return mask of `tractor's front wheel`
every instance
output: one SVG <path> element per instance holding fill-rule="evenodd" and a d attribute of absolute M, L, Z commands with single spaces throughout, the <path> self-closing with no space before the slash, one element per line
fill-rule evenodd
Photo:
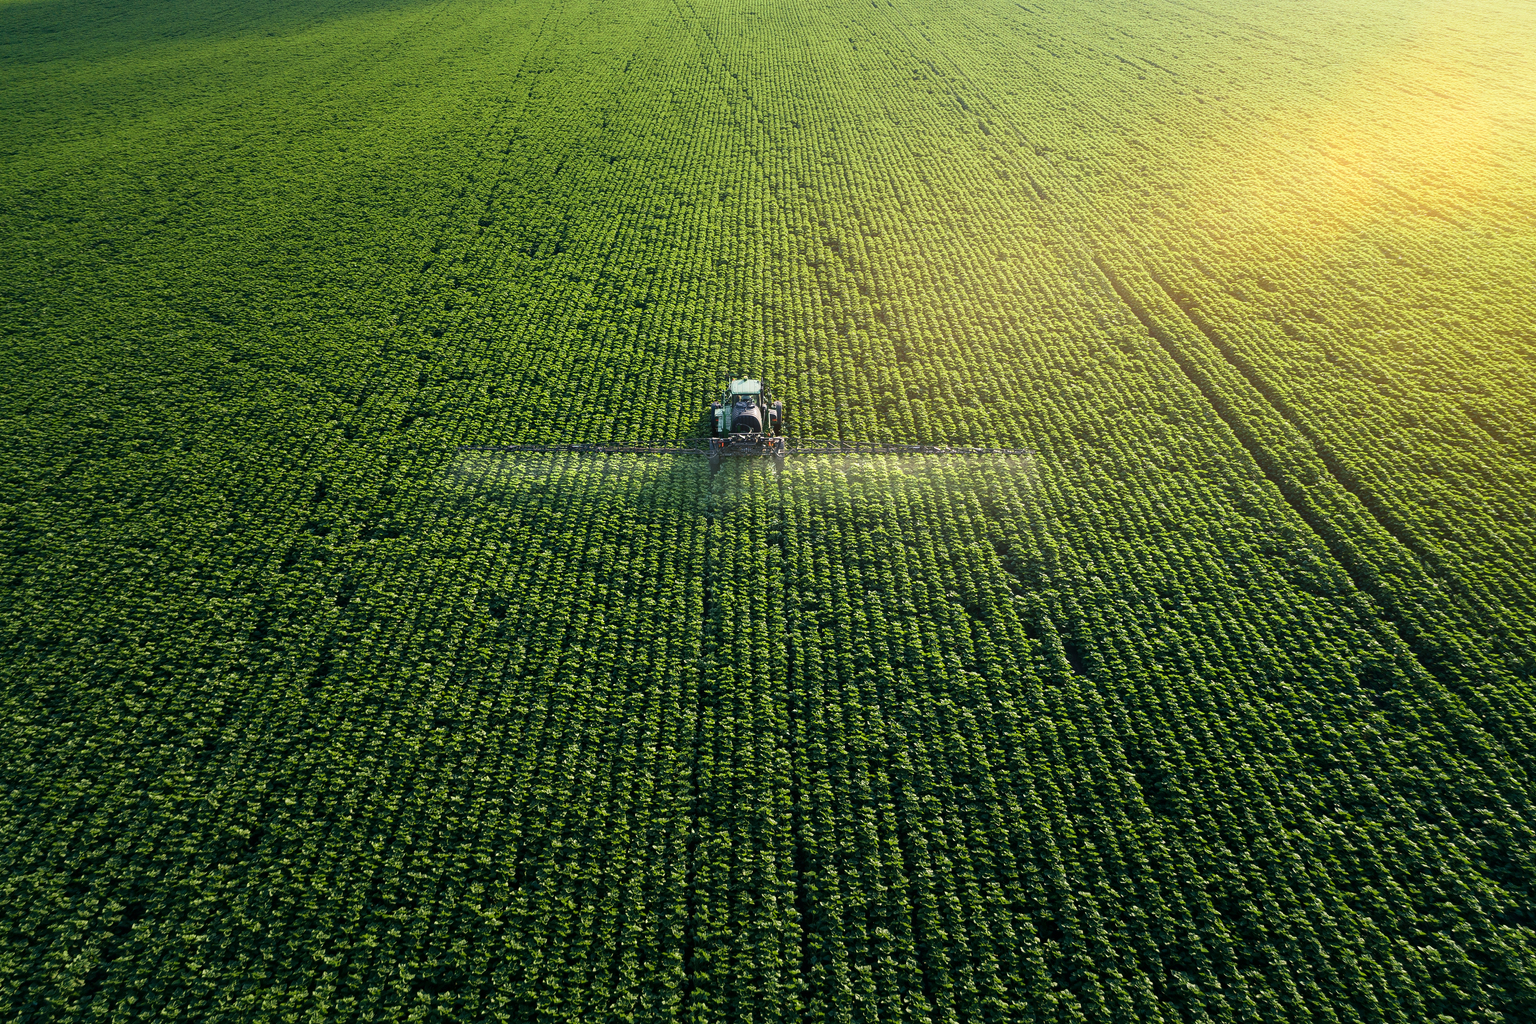
<path fill-rule="evenodd" d="M 709 404 L 710 427 L 710 437 L 719 437 L 719 420 L 720 402 L 713 402 Z"/>

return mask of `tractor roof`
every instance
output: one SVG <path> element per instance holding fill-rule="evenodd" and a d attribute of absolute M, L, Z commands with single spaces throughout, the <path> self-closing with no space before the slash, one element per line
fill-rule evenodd
<path fill-rule="evenodd" d="M 762 388 L 760 380 L 750 379 L 731 380 L 729 393 L 733 395 L 756 395 L 761 393 Z"/>

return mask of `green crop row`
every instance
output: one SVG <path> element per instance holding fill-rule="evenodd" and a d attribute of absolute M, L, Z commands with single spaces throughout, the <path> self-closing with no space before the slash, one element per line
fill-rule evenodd
<path fill-rule="evenodd" d="M 1529 481 L 1525 171 L 1520 19 L 1496 4 L 1459 41 L 1433 10 L 1401 32 L 1368 0 L 1307 12 L 1257 1 L 1210 13 L 1167 4 L 757 4 L 260 3 L 231 10 L 181 0 L 160 9 L 13 3 L 0 9 L 0 228 L 13 243 L 0 250 L 0 1004 L 16 1019 L 1261 1021 L 1522 1021 L 1533 1014 Z M 787 466 L 669 456 L 509 455 L 473 445 L 695 437 L 727 374 L 761 375 L 786 402 L 792 436 L 1021 446 L 1024 457 L 790 457 Z M 1450 106 L 1481 113 L 1477 188 L 1440 151 L 1399 141 Z"/>

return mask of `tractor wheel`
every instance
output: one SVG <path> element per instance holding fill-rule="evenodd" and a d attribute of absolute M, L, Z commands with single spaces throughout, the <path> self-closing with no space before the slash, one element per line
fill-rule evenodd
<path fill-rule="evenodd" d="M 718 415 L 720 407 L 720 403 L 712 402 L 709 407 L 710 425 L 710 436 L 715 437 L 719 436 L 719 419 Z"/>

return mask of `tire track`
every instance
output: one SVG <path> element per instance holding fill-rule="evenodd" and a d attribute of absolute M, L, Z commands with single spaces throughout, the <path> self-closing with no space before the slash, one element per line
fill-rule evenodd
<path fill-rule="evenodd" d="M 1354 497 L 1386 534 L 1412 555 L 1426 572 L 1453 592 L 1470 613 L 1485 621 L 1491 619 L 1499 624 L 1494 636 L 1507 653 L 1520 654 L 1509 645 L 1510 628 L 1498 609 L 1489 607 L 1467 588 L 1454 572 L 1448 571 L 1434 553 L 1387 509 L 1379 497 L 1363 484 L 1336 456 L 1322 437 L 1290 408 L 1201 314 L 1187 295 L 1172 287 L 1157 272 L 1148 270 L 1149 275 L 1190 323 L 1265 402 L 1308 443 L 1312 451 L 1342 489 Z M 1114 279 L 1100 263 L 1101 272 Z"/>

